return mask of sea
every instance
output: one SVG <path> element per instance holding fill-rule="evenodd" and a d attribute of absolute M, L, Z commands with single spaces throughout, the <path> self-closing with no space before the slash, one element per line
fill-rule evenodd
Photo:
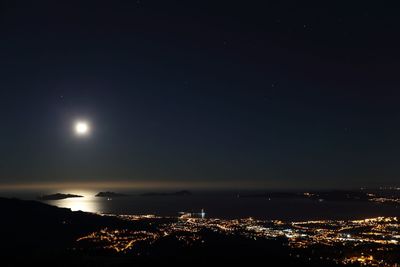
<path fill-rule="evenodd" d="M 94 197 L 99 192 L 87 190 L 62 191 L 61 193 L 80 194 L 84 197 L 59 200 L 41 201 L 47 204 L 70 209 L 74 211 L 82 211 L 95 213 L 125 215 L 139 215 L 178 216 L 182 212 L 198 213 L 203 210 L 208 218 L 234 219 L 247 218 L 251 217 L 256 219 L 269 220 L 301 221 L 312 220 L 349 220 L 362 219 L 383 216 L 400 216 L 400 206 L 362 201 L 318 201 L 306 199 L 286 198 L 246 197 L 240 197 L 239 192 L 227 191 L 191 191 L 193 195 L 185 196 L 142 196 L 140 191 L 124 192 L 130 196 L 111 198 Z M 25 191 L 0 191 L 0 197 L 17 198 L 27 200 L 37 200 L 37 197 L 44 194 L 61 192 Z M 246 194 L 255 194 L 259 192 L 246 192 Z"/>

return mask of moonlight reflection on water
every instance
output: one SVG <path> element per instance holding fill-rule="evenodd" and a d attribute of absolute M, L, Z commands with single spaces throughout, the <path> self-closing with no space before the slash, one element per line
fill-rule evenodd
<path fill-rule="evenodd" d="M 46 203 L 60 207 L 72 209 L 70 210 L 75 211 L 83 211 L 87 212 L 100 213 L 101 211 L 101 203 L 95 196 L 96 193 L 91 191 L 87 191 L 71 190 L 78 195 L 84 196 L 82 197 L 72 198 L 68 198 L 60 200 L 50 201 L 46 201 Z"/>

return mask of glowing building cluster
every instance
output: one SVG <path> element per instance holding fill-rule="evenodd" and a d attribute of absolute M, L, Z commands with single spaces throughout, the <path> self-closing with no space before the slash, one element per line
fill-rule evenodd
<path fill-rule="evenodd" d="M 254 240 L 277 239 L 286 240 L 286 245 L 294 252 L 289 256 L 306 257 L 310 260 L 317 257 L 343 264 L 357 264 L 373 266 L 395 266 L 390 260 L 381 258 L 388 253 L 399 251 L 400 239 L 400 223 L 397 217 L 380 217 L 361 220 L 345 221 L 325 220 L 294 222 L 256 220 L 252 218 L 234 220 L 195 218 L 186 216 L 165 218 L 150 215 L 136 216 L 120 216 L 120 218 L 134 222 L 144 222 L 151 227 L 146 230 L 131 230 L 127 229 L 121 230 L 104 229 L 78 239 L 78 243 L 84 242 L 90 242 L 93 246 L 118 252 L 134 251 L 136 245 L 145 243 L 148 245 L 168 237 L 173 238 L 185 245 L 189 246 L 198 242 L 206 242 L 201 233 L 205 230 L 224 235 L 236 235 Z M 314 251 L 315 247 L 329 252 L 327 253 L 316 253 L 311 255 L 306 251 Z"/>

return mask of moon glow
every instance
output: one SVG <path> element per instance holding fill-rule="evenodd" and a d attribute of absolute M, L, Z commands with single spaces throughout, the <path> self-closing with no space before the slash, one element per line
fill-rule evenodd
<path fill-rule="evenodd" d="M 87 122 L 83 121 L 79 121 L 75 123 L 75 133 L 79 136 L 84 136 L 89 134 L 90 130 L 89 124 Z"/>

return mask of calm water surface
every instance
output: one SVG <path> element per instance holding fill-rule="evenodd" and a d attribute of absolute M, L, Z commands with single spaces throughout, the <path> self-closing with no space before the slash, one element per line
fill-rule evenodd
<path fill-rule="evenodd" d="M 85 196 L 81 198 L 73 198 L 61 200 L 43 201 L 48 204 L 71 209 L 75 211 L 80 210 L 89 212 L 119 214 L 152 214 L 164 216 L 173 216 L 178 215 L 178 212 L 200 212 L 201 208 L 205 210 L 207 217 L 228 218 L 242 218 L 251 217 L 263 219 L 299 220 L 322 219 L 357 219 L 380 216 L 400 216 L 400 207 L 379 204 L 368 202 L 349 202 L 327 201 L 319 202 L 303 199 L 285 199 L 279 198 L 270 200 L 266 198 L 238 198 L 236 193 L 232 192 L 195 192 L 190 196 L 140 196 L 138 192 L 131 192 L 130 196 L 110 199 L 95 197 L 96 191 L 70 191 L 62 193 L 72 193 Z M 0 196 L 11 197 L 16 197 L 24 199 L 35 199 L 44 192 L 0 192 Z"/>

